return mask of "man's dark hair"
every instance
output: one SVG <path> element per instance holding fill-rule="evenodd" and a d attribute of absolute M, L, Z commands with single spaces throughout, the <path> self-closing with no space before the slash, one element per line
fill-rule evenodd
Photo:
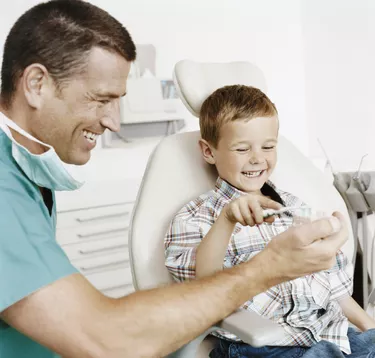
<path fill-rule="evenodd" d="M 1 75 L 1 99 L 4 106 L 10 106 L 19 79 L 27 67 L 34 63 L 39 63 L 45 66 L 58 88 L 67 80 L 73 76 L 83 72 L 86 66 L 88 54 L 95 45 L 117 53 L 124 57 L 129 62 L 134 61 L 136 56 L 136 48 L 129 33 L 122 24 L 105 11 L 87 2 L 79 0 L 54 0 L 39 4 L 30 9 L 21 16 L 13 26 L 5 42 Z"/>

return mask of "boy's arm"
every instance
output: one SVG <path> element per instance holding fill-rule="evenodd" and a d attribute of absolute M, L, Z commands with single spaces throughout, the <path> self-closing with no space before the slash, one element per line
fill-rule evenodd
<path fill-rule="evenodd" d="M 235 227 L 235 223 L 228 221 L 224 214 L 222 212 L 200 244 L 197 249 L 196 256 L 196 277 L 199 278 L 210 275 L 218 271 L 222 270 L 225 254 L 228 246 L 229 240 Z"/>
<path fill-rule="evenodd" d="M 366 331 L 366 330 L 375 328 L 375 322 L 358 304 L 351 296 L 347 296 L 339 301 L 339 303 L 345 315 L 349 321 L 362 331 Z"/>
<path fill-rule="evenodd" d="M 336 255 L 336 263 L 329 273 L 331 288 L 331 299 L 338 301 L 344 314 L 352 324 L 353 324 L 362 331 L 365 331 L 369 329 L 375 328 L 375 322 L 357 303 L 351 296 L 353 284 L 353 269 L 352 265 L 342 251 L 339 250 Z"/>
<path fill-rule="evenodd" d="M 254 226 L 258 224 L 262 224 L 265 220 L 269 223 L 273 222 L 275 218 L 271 217 L 263 219 L 263 209 L 268 208 L 278 210 L 282 205 L 264 196 L 255 194 L 248 194 L 236 199 L 231 202 L 224 207 L 215 223 L 213 225 L 198 247 L 196 253 L 196 277 L 198 278 L 214 274 L 214 273 L 223 269 L 223 262 L 230 238 L 237 222 L 243 225 Z"/>

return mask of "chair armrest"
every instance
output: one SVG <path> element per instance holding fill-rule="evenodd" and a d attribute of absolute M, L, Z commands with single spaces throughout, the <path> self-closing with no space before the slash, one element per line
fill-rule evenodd
<path fill-rule="evenodd" d="M 270 345 L 280 339 L 286 338 L 287 334 L 283 328 L 273 321 L 266 319 L 251 311 L 240 309 L 229 316 L 225 319 L 209 329 L 204 333 L 175 352 L 167 356 L 167 358 L 195 358 L 197 354 L 199 345 L 200 345 L 205 337 L 218 329 L 223 329 L 235 335 L 246 343 L 250 344 L 254 347 L 261 347 L 266 345 Z"/>
<path fill-rule="evenodd" d="M 283 328 L 273 321 L 262 317 L 255 313 L 244 309 L 240 309 L 232 314 L 215 326 L 219 328 L 223 329 L 235 335 L 243 341 L 254 347 L 260 347 L 269 345 L 288 336 L 288 333 Z"/>

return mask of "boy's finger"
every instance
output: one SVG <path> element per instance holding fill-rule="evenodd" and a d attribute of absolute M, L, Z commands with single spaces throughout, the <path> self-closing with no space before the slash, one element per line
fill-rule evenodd
<path fill-rule="evenodd" d="M 231 210 L 232 211 L 232 215 L 235 221 L 238 222 L 243 225 L 247 225 L 243 217 L 242 216 L 239 206 L 240 205 L 232 205 Z"/>
<path fill-rule="evenodd" d="M 239 208 L 242 216 L 247 225 L 252 226 L 254 226 L 254 221 L 252 215 L 252 213 L 249 207 L 245 201 L 244 200 L 240 200 L 239 204 Z"/>
<path fill-rule="evenodd" d="M 258 201 L 261 207 L 266 208 L 274 209 L 277 210 L 282 208 L 283 206 L 279 203 L 271 199 L 264 196 L 259 196 Z"/>
<path fill-rule="evenodd" d="M 247 203 L 252 213 L 252 215 L 254 219 L 257 224 L 262 224 L 264 220 L 263 217 L 263 210 L 258 201 L 252 201 Z"/>
<path fill-rule="evenodd" d="M 274 222 L 275 220 L 275 216 L 273 215 L 268 217 L 264 219 L 263 218 L 264 222 L 270 223 L 270 224 Z"/>

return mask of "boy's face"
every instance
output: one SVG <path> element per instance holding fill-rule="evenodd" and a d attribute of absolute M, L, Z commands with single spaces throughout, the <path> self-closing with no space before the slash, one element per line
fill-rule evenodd
<path fill-rule="evenodd" d="M 247 121 L 243 120 L 239 120 L 227 123 L 221 128 L 219 142 L 216 149 L 205 141 L 201 140 L 201 148 L 206 161 L 211 164 L 215 164 L 220 177 L 238 189 L 246 193 L 253 192 L 258 192 L 267 180 L 273 171 L 277 161 L 277 151 L 276 151 L 278 132 L 278 119 L 276 115 L 271 117 L 257 117 Z"/>

